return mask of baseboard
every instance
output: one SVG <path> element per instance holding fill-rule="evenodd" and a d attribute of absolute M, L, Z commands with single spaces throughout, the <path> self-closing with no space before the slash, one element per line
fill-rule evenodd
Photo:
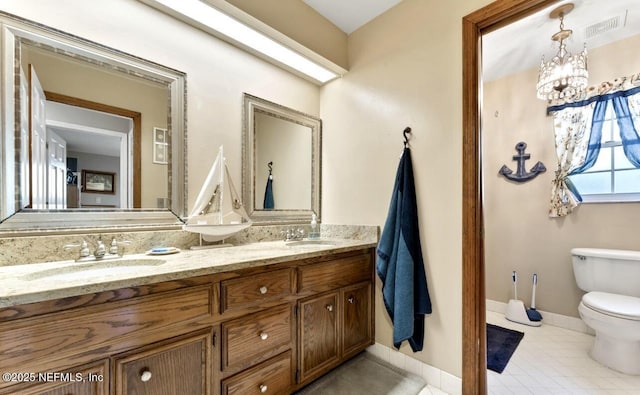
<path fill-rule="evenodd" d="M 583 333 L 595 335 L 595 332 L 590 328 L 579 318 L 548 312 L 541 310 L 537 310 L 543 316 L 543 324 L 550 325 Z M 505 314 L 507 304 L 505 303 L 487 299 L 486 302 L 486 309 L 489 311 Z"/>
<path fill-rule="evenodd" d="M 461 378 L 436 368 L 396 350 L 383 345 L 379 343 L 374 344 L 365 350 L 378 358 L 400 369 L 422 377 L 428 385 L 432 395 L 444 395 L 448 394 L 455 395 L 462 395 L 462 383 Z"/>

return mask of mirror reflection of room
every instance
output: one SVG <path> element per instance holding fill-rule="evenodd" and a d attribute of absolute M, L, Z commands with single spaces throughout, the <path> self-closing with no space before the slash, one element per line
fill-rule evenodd
<path fill-rule="evenodd" d="M 265 198 L 268 193 L 267 188 L 256 188 L 256 202 L 263 202 L 263 209 L 310 209 L 312 204 L 311 195 L 311 180 L 312 136 L 311 129 L 307 126 L 284 120 L 266 112 L 256 112 L 255 117 L 256 141 L 256 165 L 258 185 L 265 185 L 272 181 L 271 190 L 272 195 L 271 200 Z M 271 170 L 267 164 L 272 163 Z"/>
<path fill-rule="evenodd" d="M 126 77 L 102 67 L 58 53 L 53 53 L 49 47 L 35 43 L 24 42 L 21 48 L 20 56 L 23 82 L 32 94 L 22 100 L 22 106 L 31 106 L 31 114 L 42 114 L 44 125 L 39 139 L 47 143 L 33 155 L 29 164 L 22 163 L 20 167 L 30 178 L 22 177 L 20 187 L 23 206 L 38 209 L 90 208 L 125 208 L 156 207 L 168 197 L 168 183 L 167 164 L 154 161 L 153 127 L 167 128 L 167 86 L 132 77 Z M 81 176 L 83 169 L 114 174 L 114 187 L 104 191 L 87 188 Z M 33 92 L 40 92 L 41 99 Z"/>

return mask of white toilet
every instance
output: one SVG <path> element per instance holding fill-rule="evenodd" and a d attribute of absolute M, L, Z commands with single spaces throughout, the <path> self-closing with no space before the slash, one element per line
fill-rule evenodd
<path fill-rule="evenodd" d="M 575 248 L 571 250 L 574 273 L 578 287 L 586 292 L 578 308 L 580 315 L 584 322 L 597 333 L 590 353 L 591 357 L 602 364 L 620 372 L 633 375 L 640 375 L 640 251 L 633 251 L 586 248 Z"/>

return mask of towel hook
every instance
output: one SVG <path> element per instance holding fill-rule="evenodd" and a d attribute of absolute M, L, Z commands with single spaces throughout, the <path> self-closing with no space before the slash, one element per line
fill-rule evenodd
<path fill-rule="evenodd" d="M 404 147 L 407 148 L 409 137 L 408 139 L 408 134 L 411 134 L 411 129 L 410 127 L 406 127 L 403 132 L 404 140 Z"/>
<path fill-rule="evenodd" d="M 271 161 L 269 162 L 268 163 L 269 175 L 272 175 L 272 168 L 273 162 Z"/>

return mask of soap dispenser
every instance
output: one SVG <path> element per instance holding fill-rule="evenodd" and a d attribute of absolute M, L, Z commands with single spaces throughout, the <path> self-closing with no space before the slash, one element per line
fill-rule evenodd
<path fill-rule="evenodd" d="M 310 239 L 316 239 L 320 238 L 320 233 L 319 226 L 317 222 L 317 217 L 315 213 L 313 213 L 310 225 L 310 231 L 308 235 L 309 240 Z"/>

